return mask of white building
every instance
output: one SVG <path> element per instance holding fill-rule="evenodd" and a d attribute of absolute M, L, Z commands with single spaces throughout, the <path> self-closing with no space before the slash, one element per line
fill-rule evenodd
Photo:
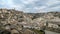
<path fill-rule="evenodd" d="M 44 26 L 55 28 L 59 28 L 59 22 L 52 22 L 48 21 L 47 23 L 44 23 Z"/>

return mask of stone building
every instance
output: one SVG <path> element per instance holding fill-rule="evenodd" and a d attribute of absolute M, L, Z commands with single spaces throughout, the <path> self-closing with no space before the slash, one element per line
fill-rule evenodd
<path fill-rule="evenodd" d="M 60 26 L 59 25 L 60 23 L 59 22 L 55 22 L 49 21 L 45 23 L 44 22 L 44 26 L 55 28 L 59 28 Z"/>

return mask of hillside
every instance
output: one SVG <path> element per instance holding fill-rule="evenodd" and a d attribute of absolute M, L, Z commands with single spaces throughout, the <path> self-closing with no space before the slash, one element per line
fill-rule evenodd
<path fill-rule="evenodd" d="M 3 29 L 11 31 L 13 33 L 12 31 L 18 32 L 23 34 L 23 33 L 27 32 L 25 31 L 26 29 L 25 28 L 29 29 L 27 28 L 32 28 L 39 29 L 37 30 L 43 29 L 44 26 L 46 30 L 48 30 L 52 31 L 54 28 L 55 30 L 53 31 L 57 32 L 59 32 L 60 34 L 59 30 L 60 32 L 60 12 L 55 12 L 41 13 L 24 13 L 24 12 L 13 9 L 0 9 L 0 29 Z M 35 33 L 36 34 L 34 31 L 28 30 L 29 31 L 32 33 Z M 48 25 L 45 24 L 48 23 Z M 53 25 L 50 25 L 51 24 Z M 56 25 L 56 26 L 55 27 L 55 25 Z M 50 29 L 49 30 L 49 28 L 50 28 Z"/>

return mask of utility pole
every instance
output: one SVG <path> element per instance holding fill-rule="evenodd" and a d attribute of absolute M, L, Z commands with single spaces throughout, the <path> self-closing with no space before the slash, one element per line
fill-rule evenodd
<path fill-rule="evenodd" d="M 11 13 L 9 13 L 9 16 L 7 22 L 10 23 L 10 20 L 13 14 Z"/>

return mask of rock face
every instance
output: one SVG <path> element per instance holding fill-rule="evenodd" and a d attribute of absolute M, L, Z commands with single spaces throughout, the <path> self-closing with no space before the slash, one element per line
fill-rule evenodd
<path fill-rule="evenodd" d="M 14 33 L 12 31 L 16 32 L 16 34 L 18 34 L 21 33 L 22 34 L 24 33 L 27 32 L 26 30 L 24 30 L 27 27 L 27 28 L 34 28 L 39 30 L 42 29 L 45 26 L 46 29 L 48 30 L 48 28 L 50 28 L 51 27 L 53 29 L 53 27 L 56 27 L 57 26 L 57 28 L 55 29 L 55 28 L 54 29 L 56 30 L 56 29 L 59 29 L 57 31 L 59 30 L 60 31 L 60 12 L 48 12 L 48 13 L 25 13 L 21 11 L 19 11 L 14 9 L 0 9 L 0 29 L 5 29 L 11 31 L 12 34 Z M 28 30 L 28 33 L 34 33 L 35 34 L 35 32 Z M 46 23 L 48 23 L 47 26 Z M 50 22 L 52 25 L 50 25 Z M 55 25 L 57 25 L 55 26 Z M 48 25 L 49 24 L 49 25 Z M 49 26 L 49 27 L 48 26 Z M 25 28 L 24 27 L 25 27 Z M 48 27 L 48 28 L 47 28 Z M 50 30 L 50 29 L 49 29 Z M 24 31 L 24 32 L 23 31 Z M 26 34 L 27 34 L 27 33 Z"/>

